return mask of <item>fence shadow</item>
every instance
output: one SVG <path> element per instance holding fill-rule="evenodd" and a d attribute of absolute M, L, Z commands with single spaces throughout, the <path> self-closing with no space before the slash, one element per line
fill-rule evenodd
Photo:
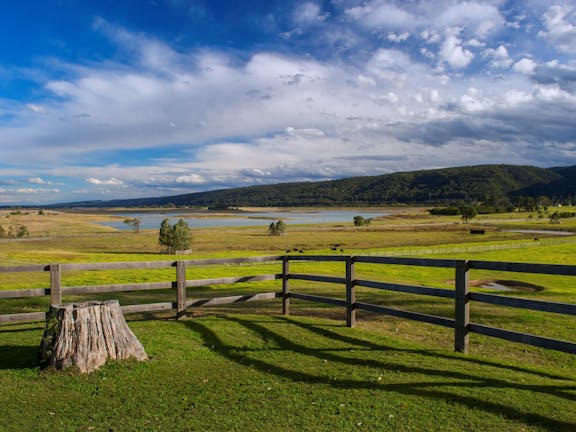
<path fill-rule="evenodd" d="M 38 365 L 39 343 L 37 346 L 7 345 L 0 346 L 0 370 L 15 369 L 29 369 L 37 367 Z"/>
<path fill-rule="evenodd" d="M 493 389 L 494 393 L 509 389 L 532 393 L 533 398 L 551 396 L 576 401 L 576 386 L 566 385 L 566 381 L 547 385 L 525 384 L 509 380 L 477 376 L 456 364 L 462 361 L 458 355 L 451 356 L 433 351 L 404 350 L 394 346 L 380 345 L 347 335 L 343 336 L 325 326 L 306 324 L 302 325 L 317 339 L 320 335 L 326 348 L 311 347 L 303 338 L 291 338 L 290 326 L 299 325 L 289 320 L 279 319 L 266 321 L 235 316 L 220 317 L 251 332 L 266 342 L 262 348 L 243 348 L 240 342 L 228 343 L 206 322 L 198 320 L 185 320 L 182 324 L 202 337 L 204 344 L 221 356 L 240 365 L 252 367 L 262 372 L 298 382 L 328 386 L 340 389 L 370 390 L 376 392 L 392 392 L 438 400 L 502 416 L 514 421 L 521 421 L 551 431 L 576 430 L 576 423 L 569 423 L 554 419 L 554 412 L 525 412 L 503 403 L 498 403 L 496 398 L 473 396 L 456 389 L 461 388 Z M 382 383 L 352 378 L 335 378 L 329 375 L 316 374 L 305 368 L 296 368 L 292 365 L 286 366 L 273 359 L 266 359 L 265 352 L 270 351 L 271 345 L 278 350 L 309 357 L 313 360 L 326 361 L 355 368 L 390 370 L 409 376 L 407 382 Z M 437 362 L 424 362 L 416 364 L 408 364 L 402 361 L 410 353 L 438 358 Z M 487 362 L 482 366 L 495 370 L 500 367 L 497 363 Z M 350 351 L 362 351 L 365 355 L 351 356 Z M 447 361 L 450 366 L 460 370 L 446 370 Z M 518 372 L 538 374 L 528 370 L 519 370 Z M 418 375 L 435 379 L 418 379 Z M 264 354 L 261 358 L 257 357 L 260 351 Z M 564 376 L 553 378 L 565 380 Z M 272 330 L 276 326 L 278 331 Z"/>

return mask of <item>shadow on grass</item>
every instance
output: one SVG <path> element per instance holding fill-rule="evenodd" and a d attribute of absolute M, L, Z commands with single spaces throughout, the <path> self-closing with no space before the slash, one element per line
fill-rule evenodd
<path fill-rule="evenodd" d="M 495 375 L 501 369 L 528 374 L 538 377 L 544 375 L 528 369 L 507 366 L 475 359 L 466 359 L 461 356 L 438 353 L 434 351 L 401 349 L 392 346 L 380 345 L 351 336 L 339 334 L 325 326 L 303 323 L 284 318 L 268 321 L 226 316 L 221 318 L 237 324 L 259 336 L 266 345 L 260 348 L 247 348 L 241 345 L 229 344 L 208 325 L 196 320 L 182 321 L 183 325 L 200 334 L 206 346 L 225 358 L 239 364 L 252 367 L 262 372 L 299 382 L 323 385 L 345 390 L 351 389 L 393 392 L 449 402 L 504 417 L 514 421 L 520 421 L 552 431 L 576 430 L 576 424 L 554 419 L 554 413 L 526 412 L 496 401 L 485 393 L 470 397 L 469 389 L 502 391 L 512 390 L 530 394 L 530 399 L 537 400 L 543 396 L 551 396 L 572 401 L 576 400 L 576 386 L 567 386 L 563 383 L 544 385 L 519 383 L 516 376 L 511 376 L 510 380 L 487 377 L 492 369 Z M 406 382 L 384 383 L 344 377 L 336 379 L 328 374 L 315 374 L 297 364 L 290 364 L 288 368 L 281 364 L 275 363 L 273 358 L 269 360 L 253 357 L 272 350 L 277 350 L 357 368 L 373 368 L 406 374 Z M 304 344 L 305 339 L 299 337 L 298 341 L 270 329 L 271 325 L 283 325 L 285 334 L 294 335 L 286 326 L 298 326 L 327 342 L 330 348 L 309 347 Z M 406 361 L 407 356 L 424 356 L 438 360 L 431 362 Z M 484 368 L 480 376 L 474 373 L 473 363 Z M 470 368 L 462 367 L 462 361 L 470 363 Z M 549 376 L 553 379 L 567 380 L 565 377 Z M 361 350 L 362 356 L 350 354 Z M 441 367 L 454 369 L 447 370 Z"/>
<path fill-rule="evenodd" d="M 36 346 L 20 346 L 8 345 L 0 346 L 0 370 L 13 369 L 30 369 L 38 366 L 38 362 L 39 344 Z"/>

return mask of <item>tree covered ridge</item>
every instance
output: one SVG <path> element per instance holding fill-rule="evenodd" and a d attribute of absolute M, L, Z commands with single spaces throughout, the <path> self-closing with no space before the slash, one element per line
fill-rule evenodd
<path fill-rule="evenodd" d="M 529 197 L 536 198 L 544 196 L 553 201 L 573 201 L 576 194 L 576 166 L 548 169 L 531 166 L 503 165 L 480 165 L 473 166 L 394 173 L 375 176 L 366 176 L 314 182 L 299 182 L 252 186 L 186 194 L 165 197 L 81 203 L 86 206 L 166 206 L 170 204 L 178 206 L 204 206 L 218 208 L 245 206 L 302 206 L 313 205 L 336 206 L 411 204 L 432 205 L 447 205 L 457 202 L 486 202 L 495 203 Z"/>

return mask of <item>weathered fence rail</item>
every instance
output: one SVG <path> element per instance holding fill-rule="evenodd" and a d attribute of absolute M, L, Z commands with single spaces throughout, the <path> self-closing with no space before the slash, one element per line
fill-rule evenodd
<path fill-rule="evenodd" d="M 475 302 L 572 316 L 576 315 L 576 304 L 560 303 L 489 294 L 470 291 L 468 277 L 470 269 L 568 276 L 576 276 L 576 265 L 558 265 L 401 257 L 380 256 L 306 255 L 287 255 L 238 258 L 145 262 L 87 263 L 35 265 L 0 266 L 0 273 L 29 272 L 50 272 L 50 288 L 10 290 L 0 290 L 0 299 L 11 299 L 50 296 L 50 304 L 61 304 L 63 295 L 80 295 L 115 292 L 158 290 L 175 290 L 175 301 L 121 306 L 124 313 L 175 311 L 178 318 L 185 318 L 187 308 L 266 300 L 282 299 L 282 313 L 289 316 L 291 299 L 346 307 L 346 324 L 351 327 L 355 326 L 357 310 L 389 315 L 454 329 L 454 346 L 457 351 L 468 352 L 470 332 L 506 340 L 576 354 L 576 343 L 497 328 L 470 321 L 470 304 Z M 416 286 L 358 279 L 354 276 L 356 263 L 433 267 L 454 269 L 455 290 Z M 356 287 L 452 299 L 454 303 L 454 317 L 450 318 L 356 301 Z M 155 282 L 62 287 L 62 272 L 74 271 L 145 269 L 164 269 L 175 268 L 175 280 Z M 278 291 L 199 299 L 187 297 L 187 288 L 221 284 L 230 284 L 274 280 L 282 280 L 282 290 Z M 234 265 L 281 262 L 281 272 L 277 273 L 204 279 L 186 280 L 186 272 L 188 268 L 217 265 Z M 291 281 L 304 281 L 337 284 L 345 286 L 346 299 L 341 299 L 291 291 Z M 290 272 L 290 262 L 332 262 L 344 264 L 344 277 L 295 273 Z M 44 311 L 0 315 L 0 323 L 45 320 Z"/>

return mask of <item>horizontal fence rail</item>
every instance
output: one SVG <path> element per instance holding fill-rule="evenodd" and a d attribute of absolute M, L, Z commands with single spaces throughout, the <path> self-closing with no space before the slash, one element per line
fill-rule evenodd
<path fill-rule="evenodd" d="M 282 299 L 282 314 L 289 315 L 291 299 L 342 307 L 346 308 L 346 324 L 351 327 L 355 326 L 357 310 L 393 316 L 454 329 L 454 346 L 457 351 L 468 352 L 469 334 L 474 333 L 506 340 L 576 354 L 576 343 L 492 327 L 470 321 L 470 307 L 473 302 L 572 316 L 576 315 L 576 304 L 561 303 L 497 295 L 470 291 L 468 277 L 470 270 L 482 270 L 568 276 L 576 276 L 576 266 L 482 261 L 388 256 L 304 255 L 271 256 L 143 262 L 79 263 L 0 266 L 0 273 L 37 272 L 47 272 L 50 276 L 50 287 L 12 290 L 0 290 L 0 300 L 50 296 L 50 304 L 61 304 L 63 295 L 80 295 L 134 291 L 169 290 L 175 293 L 174 301 L 127 305 L 122 305 L 123 313 L 139 313 L 169 311 L 175 312 L 177 318 L 184 318 L 188 308 L 258 301 Z M 455 290 L 359 279 L 354 276 L 356 263 L 387 265 L 417 266 L 454 269 Z M 454 317 L 450 318 L 356 301 L 356 287 L 451 299 L 454 304 Z M 175 269 L 175 280 L 137 283 L 76 286 L 62 286 L 62 272 L 117 270 L 146 270 L 150 269 Z M 211 298 L 187 298 L 187 289 L 211 285 L 223 285 L 281 280 L 281 291 L 263 292 Z M 239 266 L 247 264 L 282 264 L 279 273 L 186 280 L 186 268 L 217 266 Z M 341 299 L 292 291 L 291 281 L 303 281 L 344 285 L 346 297 Z M 344 277 L 290 272 L 290 262 L 302 263 L 327 262 L 342 263 Z M 46 320 L 46 312 L 27 312 L 0 315 L 0 323 L 9 323 Z"/>

